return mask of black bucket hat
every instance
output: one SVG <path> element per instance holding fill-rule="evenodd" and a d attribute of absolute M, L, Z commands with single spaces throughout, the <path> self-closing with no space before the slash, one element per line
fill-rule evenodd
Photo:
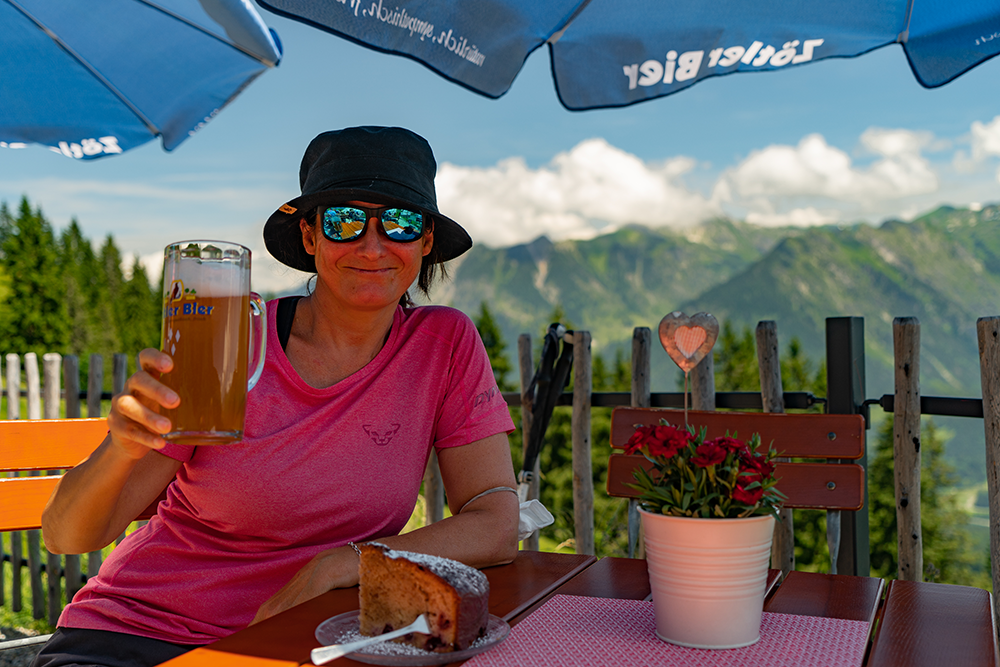
<path fill-rule="evenodd" d="M 299 222 L 301 218 L 319 205 L 358 201 L 420 209 L 433 220 L 434 244 L 439 261 L 446 261 L 459 256 L 473 246 L 470 236 L 458 223 L 438 212 L 434 181 L 437 166 L 431 147 L 425 139 L 406 129 L 395 127 L 362 126 L 322 133 L 311 141 L 303 157 L 300 168 L 301 195 L 281 206 L 265 223 L 263 234 L 266 247 L 273 257 L 290 267 L 307 272 L 316 272 L 314 257 L 304 250 Z"/>

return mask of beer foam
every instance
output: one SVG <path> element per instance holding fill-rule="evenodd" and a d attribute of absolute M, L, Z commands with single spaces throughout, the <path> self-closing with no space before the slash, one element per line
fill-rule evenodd
<path fill-rule="evenodd" d="M 238 260 L 229 258 L 205 260 L 199 258 L 183 257 L 182 258 L 169 260 L 165 276 L 164 290 L 169 292 L 174 281 L 181 280 L 186 291 L 194 290 L 196 295 L 202 297 L 222 297 L 241 296 L 249 292 L 250 271 L 241 266 Z"/>

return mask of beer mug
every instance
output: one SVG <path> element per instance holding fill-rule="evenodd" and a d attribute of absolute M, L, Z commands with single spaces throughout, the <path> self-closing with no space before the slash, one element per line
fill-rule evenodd
<path fill-rule="evenodd" d="M 219 241 L 195 240 L 170 244 L 164 250 L 162 351 L 170 355 L 174 363 L 173 371 L 162 375 L 160 381 L 180 395 L 180 405 L 174 409 L 160 408 L 160 412 L 172 420 L 172 430 L 163 436 L 167 441 L 188 445 L 212 445 L 227 444 L 242 440 L 247 392 L 254 387 L 263 370 L 266 342 L 266 309 L 260 296 L 250 291 L 251 251 L 242 245 Z M 251 320 L 254 324 L 254 336 L 250 336 Z M 251 356 L 254 361 L 253 370 L 249 369 Z"/>

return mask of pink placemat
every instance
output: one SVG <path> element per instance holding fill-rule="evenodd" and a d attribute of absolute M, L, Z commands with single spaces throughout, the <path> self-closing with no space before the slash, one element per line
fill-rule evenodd
<path fill-rule="evenodd" d="M 855 667 L 862 664 L 869 633 L 867 622 L 773 613 L 763 613 L 760 641 L 751 646 L 737 649 L 715 650 L 685 648 L 664 642 L 656 637 L 652 602 L 557 595 L 514 627 L 508 639 L 496 647 L 467 661 L 464 667 L 555 667 L 576 665 L 619 667 L 655 666 L 660 667 Z"/>

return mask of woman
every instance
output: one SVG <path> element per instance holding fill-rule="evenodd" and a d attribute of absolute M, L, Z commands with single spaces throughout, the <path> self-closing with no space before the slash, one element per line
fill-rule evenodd
<path fill-rule="evenodd" d="M 270 254 L 292 268 L 316 272 L 316 282 L 309 296 L 269 302 L 268 346 L 264 373 L 248 399 L 244 441 L 233 445 L 193 448 L 164 442 L 171 423 L 156 408 L 174 408 L 182 399 L 157 380 L 173 368 L 170 356 L 152 349 L 140 353 L 142 367 L 112 401 L 109 436 L 87 460 L 64 476 L 43 515 L 45 545 L 54 553 L 81 553 L 107 546 L 166 486 L 168 495 L 149 524 L 127 537 L 62 614 L 57 633 L 35 661 L 37 666 L 156 664 L 264 619 L 333 588 L 356 585 L 358 558 L 349 543 L 376 539 L 395 548 L 441 555 L 478 567 L 510 562 L 517 553 L 518 502 L 506 433 L 514 428 L 473 324 L 460 312 L 444 307 L 410 307 L 407 290 L 414 281 L 426 292 L 439 264 L 471 248 L 471 239 L 458 224 L 437 212 L 433 180 L 437 167 L 427 142 L 401 128 L 360 127 L 321 134 L 307 148 L 300 171 L 302 195 L 282 206 L 266 223 L 263 234 Z M 435 448 L 453 517 L 399 536 L 412 511 L 430 448 Z"/>

